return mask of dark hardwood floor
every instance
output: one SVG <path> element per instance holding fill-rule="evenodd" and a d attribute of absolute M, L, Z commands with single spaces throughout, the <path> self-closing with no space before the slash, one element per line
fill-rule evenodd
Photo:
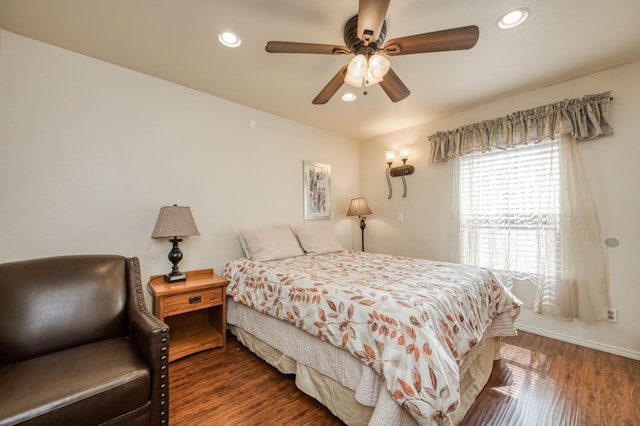
<path fill-rule="evenodd" d="M 464 419 L 462 425 L 538 425 L 542 426 L 571 425 L 640 425 L 640 361 L 634 360 L 520 331 L 519 336 L 505 339 L 502 349 L 502 361 L 496 361 L 489 382 Z"/>
<path fill-rule="evenodd" d="M 520 331 L 520 336 L 505 339 L 502 351 L 503 359 L 496 362 L 489 382 L 463 420 L 462 425 L 502 426 L 627 425 L 640 425 L 640 362 Z M 344 424 L 316 401 L 296 388 L 293 376 L 285 376 L 253 354 L 240 344 L 233 335 L 228 334 L 226 348 L 202 352 L 174 362 L 170 364 L 170 425 L 341 425 Z"/>

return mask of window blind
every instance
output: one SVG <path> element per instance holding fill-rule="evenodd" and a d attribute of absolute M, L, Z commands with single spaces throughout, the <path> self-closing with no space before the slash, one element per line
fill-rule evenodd
<path fill-rule="evenodd" d="M 560 270 L 560 226 L 559 195 L 560 189 L 559 146 L 556 140 L 547 140 L 537 144 L 523 145 L 513 149 L 469 154 L 460 158 L 459 187 L 460 256 L 463 263 L 490 268 L 500 277 L 536 280 L 555 280 Z"/>

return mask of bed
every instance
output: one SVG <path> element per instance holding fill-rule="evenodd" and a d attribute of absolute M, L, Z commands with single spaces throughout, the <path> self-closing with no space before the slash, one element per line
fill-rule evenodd
<path fill-rule="evenodd" d="M 285 374 L 296 374 L 296 386 L 322 403 L 348 425 L 457 424 L 488 380 L 494 360 L 499 352 L 499 337 L 516 334 L 514 323 L 522 304 L 488 270 L 455 264 L 348 250 L 331 241 L 330 250 L 323 244 L 311 247 L 302 236 L 306 231 L 295 228 L 297 251 L 292 241 L 290 253 L 277 239 L 280 253 L 266 253 L 255 249 L 258 245 L 248 232 L 241 241 L 248 256 L 227 262 L 223 275 L 230 281 L 228 287 L 227 321 L 230 329 L 244 345 Z"/>

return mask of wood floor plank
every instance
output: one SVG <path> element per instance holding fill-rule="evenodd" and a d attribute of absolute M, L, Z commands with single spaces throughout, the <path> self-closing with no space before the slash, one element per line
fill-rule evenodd
<path fill-rule="evenodd" d="M 640 362 L 520 331 L 518 336 L 506 338 L 503 343 L 501 360 L 496 361 L 489 381 L 460 424 L 467 426 L 586 426 L 607 425 L 640 426 Z M 243 425 L 344 425 L 328 409 L 296 388 L 293 376 L 283 375 L 240 344 L 233 335 L 228 334 L 226 349 L 210 350 L 181 359 L 170 364 L 170 424 L 176 426 Z"/>
<path fill-rule="evenodd" d="M 284 375 L 256 356 L 238 342 L 234 336 L 228 334 L 226 349 L 216 349 L 203 352 L 172 362 L 169 367 L 170 381 L 170 425 L 202 426 L 215 425 L 302 425 L 321 424 L 330 426 L 343 424 L 322 405 L 296 388 L 293 377 Z"/>

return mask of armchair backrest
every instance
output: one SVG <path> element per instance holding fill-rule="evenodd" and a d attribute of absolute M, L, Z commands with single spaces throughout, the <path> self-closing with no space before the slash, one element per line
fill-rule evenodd
<path fill-rule="evenodd" d="M 46 258 L 0 264 L 0 365 L 16 362 L 88 343 L 123 335 L 125 334 L 128 275 L 125 257 L 112 255 L 78 255 Z"/>

